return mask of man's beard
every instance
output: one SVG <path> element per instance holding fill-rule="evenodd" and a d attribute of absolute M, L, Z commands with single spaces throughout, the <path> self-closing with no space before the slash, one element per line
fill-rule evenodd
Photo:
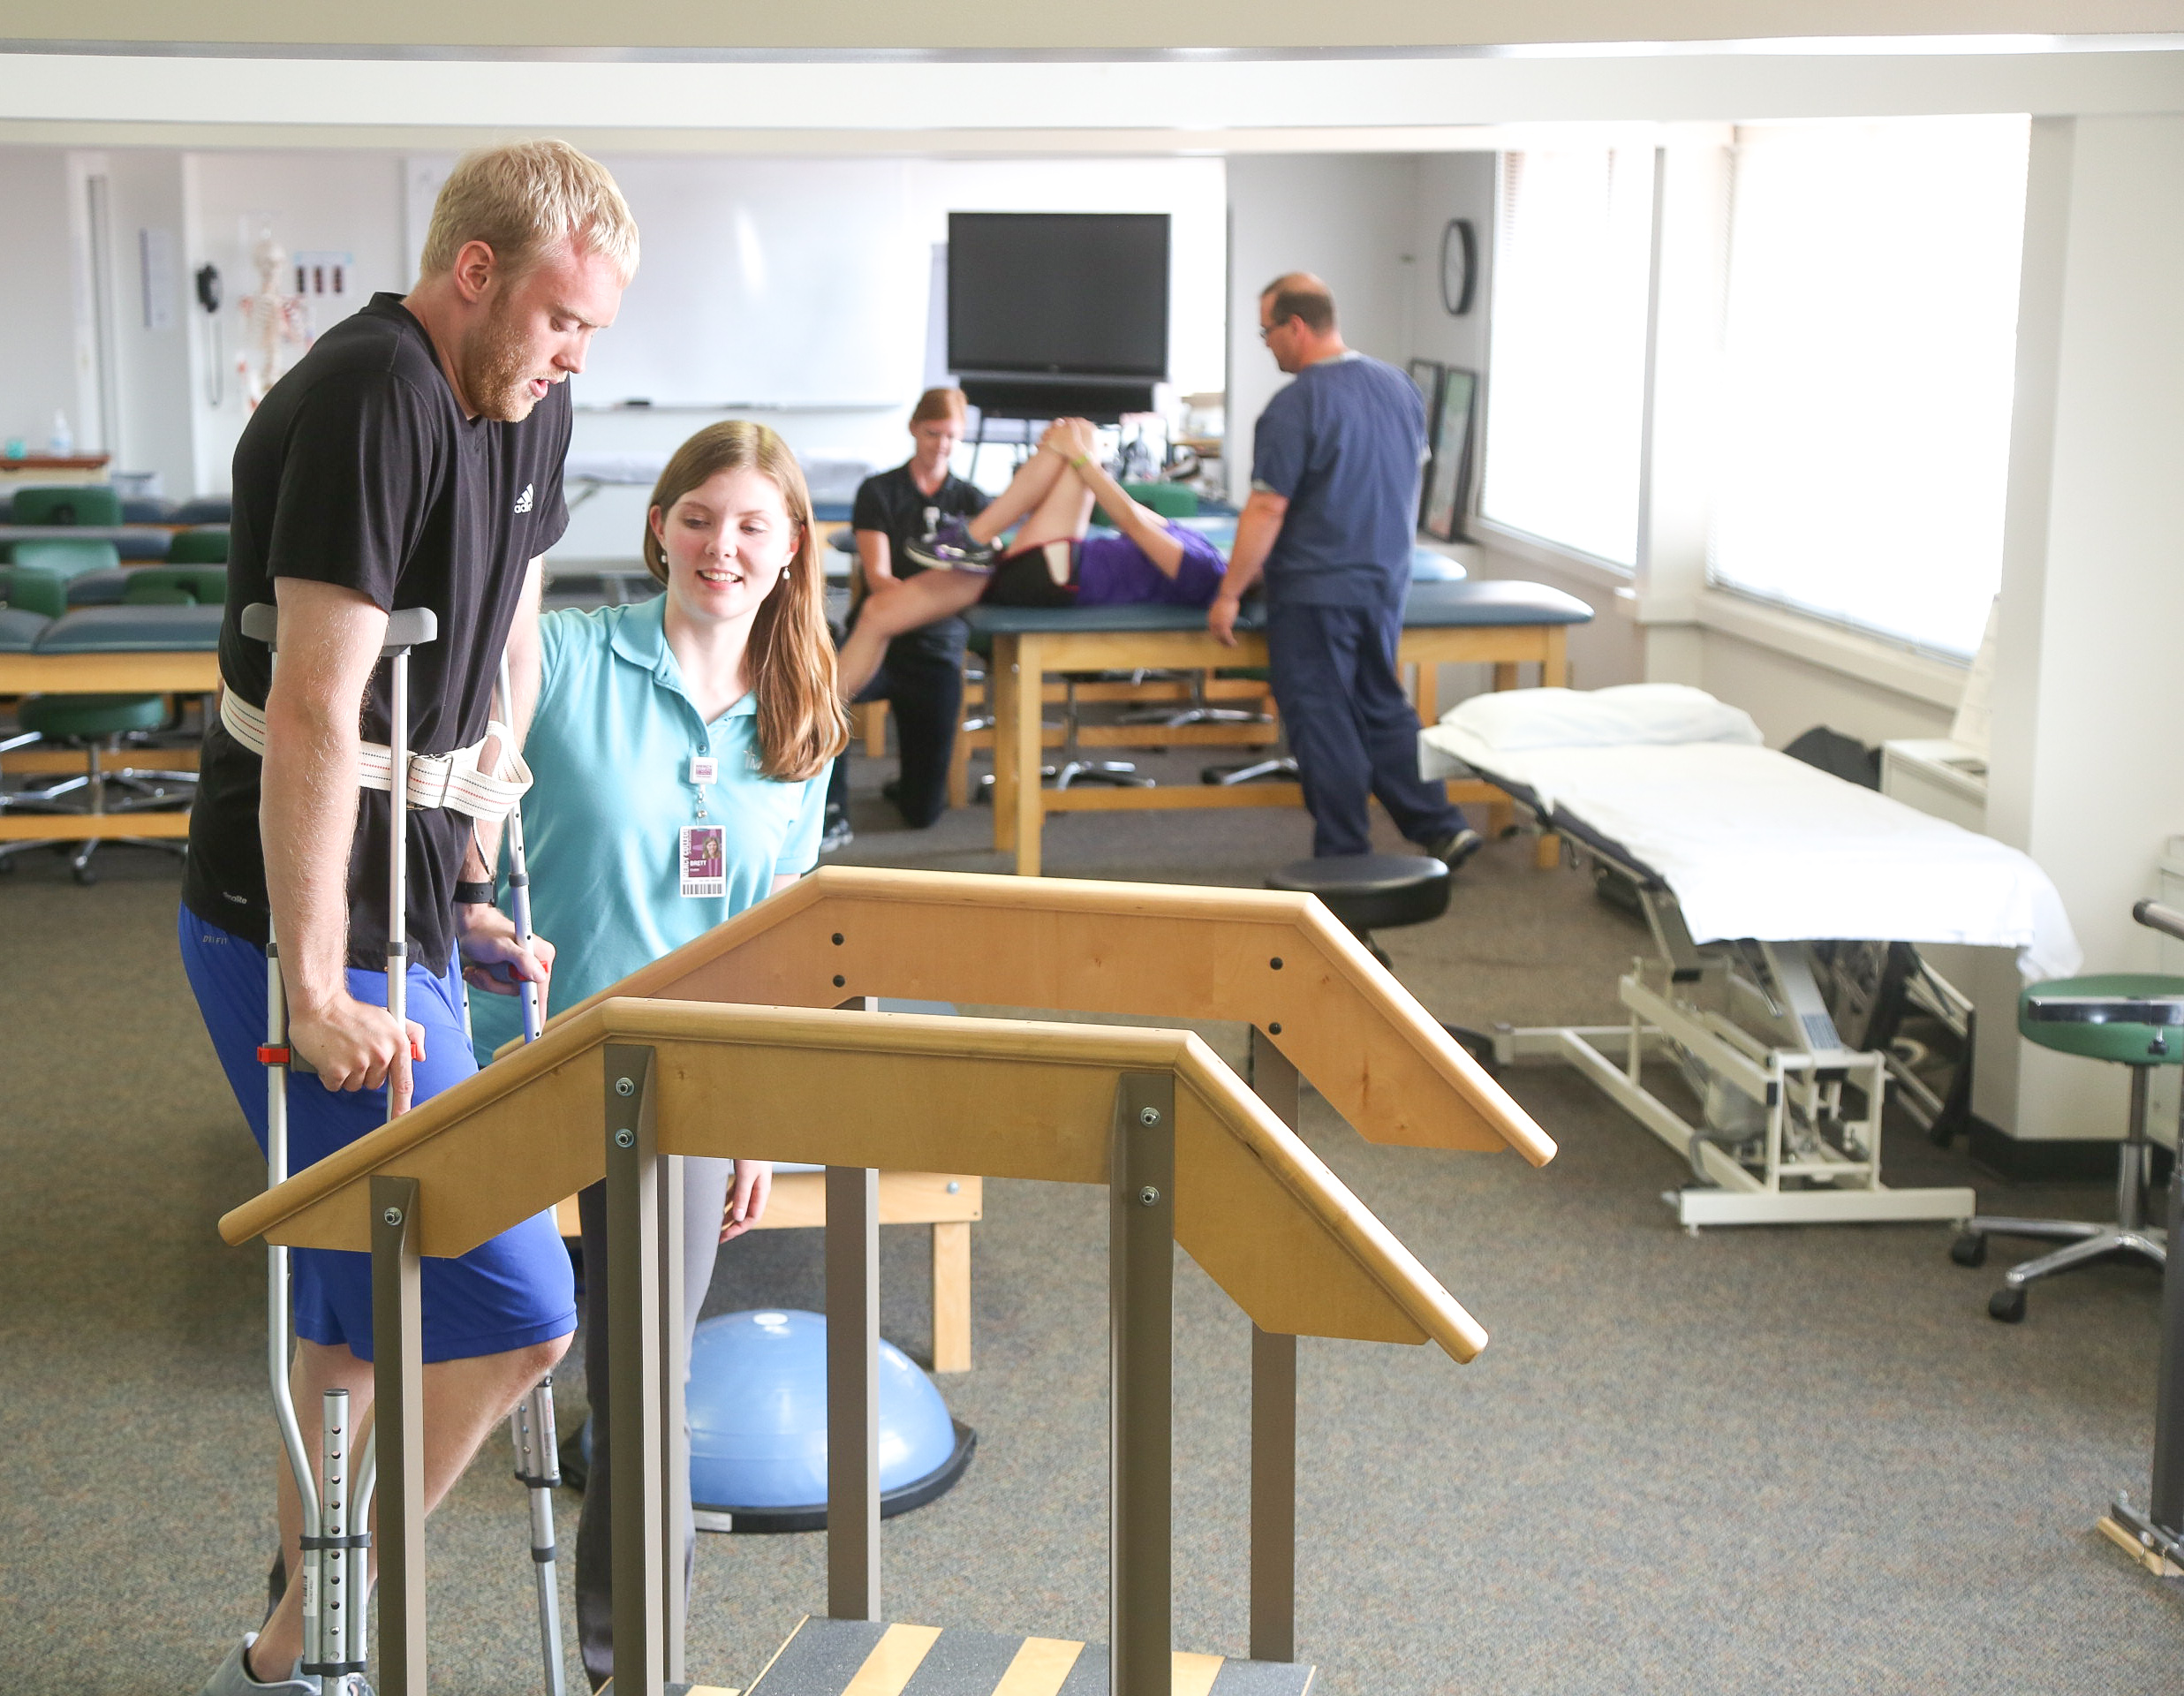
<path fill-rule="evenodd" d="M 462 382 L 466 397 L 480 416 L 500 421 L 517 422 L 527 417 L 536 403 L 529 390 L 531 357 L 504 297 L 494 302 L 483 324 L 468 339 L 462 349 Z"/>

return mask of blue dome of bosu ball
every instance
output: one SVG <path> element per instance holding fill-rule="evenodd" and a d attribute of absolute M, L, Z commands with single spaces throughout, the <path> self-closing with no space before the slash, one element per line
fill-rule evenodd
<path fill-rule="evenodd" d="M 691 1436 L 692 1502 L 699 1513 L 729 1515 L 737 1533 L 823 1529 L 828 1487 L 826 1319 L 818 1313 L 776 1308 L 720 1314 L 697 1326 L 687 1399 Z M 905 1511 L 941 1495 L 961 1476 L 975 1448 L 975 1434 L 954 1421 L 927 1374 L 884 1338 L 878 1357 L 879 1460 L 882 1516 Z"/>

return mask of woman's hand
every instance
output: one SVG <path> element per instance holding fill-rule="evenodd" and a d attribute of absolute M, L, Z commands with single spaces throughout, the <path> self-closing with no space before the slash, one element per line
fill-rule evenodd
<path fill-rule="evenodd" d="M 770 1194 L 772 1162 L 738 1159 L 734 1162 L 734 1177 L 726 1200 L 719 1241 L 724 1243 L 757 1226 L 762 1219 Z"/>
<path fill-rule="evenodd" d="M 1065 458 L 1070 458 L 1077 451 L 1073 436 L 1069 428 L 1071 420 L 1059 419 L 1051 422 L 1041 435 L 1038 445 L 1040 450 L 1056 452 Z"/>
<path fill-rule="evenodd" d="M 472 987 L 503 996 L 517 996 L 519 980 L 537 984 L 540 1020 L 547 1016 L 548 992 L 555 950 L 552 943 L 534 935 L 527 950 L 517 940 L 513 921 L 495 905 L 458 904 L 454 907 L 465 981 Z"/>

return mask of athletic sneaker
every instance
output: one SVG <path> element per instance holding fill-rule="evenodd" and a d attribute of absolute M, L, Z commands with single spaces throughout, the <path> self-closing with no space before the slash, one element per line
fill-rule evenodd
<path fill-rule="evenodd" d="M 977 541 L 970 534 L 966 521 L 959 517 L 943 518 L 932 535 L 906 542 L 905 552 L 911 561 L 926 569 L 964 572 L 979 575 L 990 575 L 996 552 L 994 545 Z"/>
<path fill-rule="evenodd" d="M 1461 867 L 1484 845 L 1485 840 L 1481 834 L 1467 827 L 1461 827 L 1452 835 L 1428 846 L 1428 852 L 1432 856 L 1443 861 L 1452 872 Z"/>
<path fill-rule="evenodd" d="M 251 1677 L 247 1670 L 245 1653 L 257 1639 L 257 1632 L 246 1633 L 202 1688 L 199 1696 L 251 1696 L 254 1692 L 278 1692 L 284 1696 L 319 1696 L 319 1681 L 293 1677 L 264 1684 Z M 361 1696 L 370 1696 L 367 1690 Z"/>
<path fill-rule="evenodd" d="M 854 841 L 854 833 L 846 812 L 838 806 L 829 806 L 825 811 L 822 834 L 817 852 L 821 854 L 834 852 L 850 845 Z"/>

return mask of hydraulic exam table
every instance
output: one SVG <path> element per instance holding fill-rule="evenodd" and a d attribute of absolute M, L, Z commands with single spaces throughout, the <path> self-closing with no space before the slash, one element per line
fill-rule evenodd
<path fill-rule="evenodd" d="M 994 649 L 989 674 L 994 720 L 994 848 L 1013 852 L 1018 874 L 1039 875 L 1044 816 L 1061 811 L 1302 806 L 1296 783 L 1052 790 L 1037 781 L 1041 758 L 1040 681 L 1049 672 L 1262 667 L 1267 663 L 1263 611 L 1251 607 L 1236 626 L 1237 647 L 1222 647 L 1207 632 L 1201 610 L 1137 605 L 1079 610 L 974 606 L 966 616 L 972 630 L 990 633 Z M 1591 609 L 1573 595 L 1538 584 L 1497 580 L 1414 581 L 1397 651 L 1399 662 L 1418 664 L 1417 706 L 1422 721 L 1431 723 L 1436 707 L 1434 667 L 1442 662 L 1479 662 L 1494 663 L 1496 689 L 1515 688 L 1518 664 L 1537 663 L 1543 685 L 1561 685 L 1567 676 L 1567 627 L 1591 619 Z M 1451 791 L 1457 801 L 1498 801 L 1503 798 L 1481 782 Z"/>
<path fill-rule="evenodd" d="M 1880 1182 L 1880 1131 L 1888 1056 L 1850 1049 L 1836 1030 L 1811 944 L 1819 941 L 1939 942 L 2015 948 L 2029 978 L 2068 974 L 2082 959 L 2054 886 L 2025 854 L 1765 748 L 1747 717 L 1690 690 L 1682 693 L 1743 723 L 1719 740 L 1518 746 L 1557 735 L 1552 725 L 1514 725 L 1507 700 L 1478 697 L 1421 734 L 1421 768 L 1430 777 L 1476 774 L 1505 791 L 1584 859 L 1613 867 L 1635 885 L 1659 950 L 1618 980 L 1628 1025 L 1495 1030 L 1497 1058 L 1551 1057 L 1568 1061 L 1690 1162 L 1702 1185 L 1665 1194 L 1684 1226 L 1967 1219 L 1976 1210 L 1970 1188 L 1890 1190 Z M 1645 1086 L 1640 1067 L 1649 1056 L 1677 1061 L 1702 1107 L 1696 1124 Z M 1602 1049 L 1621 1043 L 1621 1064 Z"/>

